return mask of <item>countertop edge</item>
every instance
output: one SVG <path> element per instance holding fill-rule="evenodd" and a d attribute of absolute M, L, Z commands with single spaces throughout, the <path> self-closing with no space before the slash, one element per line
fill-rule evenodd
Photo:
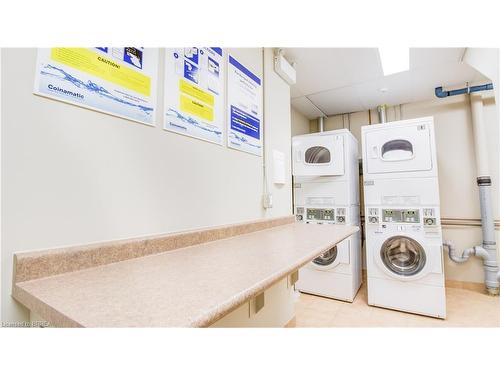
<path fill-rule="evenodd" d="M 27 308 L 41 317 L 54 327 L 67 328 L 83 328 L 84 326 L 54 308 L 27 291 L 17 284 L 16 283 L 13 287 L 11 296 L 17 301 Z"/>
<path fill-rule="evenodd" d="M 214 323 L 250 300 L 276 283 L 314 259 L 315 258 L 329 249 L 334 244 L 342 241 L 360 230 L 359 226 L 353 226 L 353 232 L 347 234 L 339 240 L 328 245 L 315 250 L 309 255 L 303 258 L 292 266 L 282 270 L 274 275 L 256 284 L 251 288 L 244 291 L 220 305 L 215 309 L 194 320 L 189 327 L 207 327 Z"/>

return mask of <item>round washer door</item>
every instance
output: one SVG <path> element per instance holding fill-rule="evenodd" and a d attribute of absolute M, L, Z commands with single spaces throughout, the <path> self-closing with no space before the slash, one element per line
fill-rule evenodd
<path fill-rule="evenodd" d="M 338 263 L 338 250 L 337 246 L 334 246 L 313 260 L 312 262 L 315 268 L 320 269 L 329 269 L 335 267 Z"/>
<path fill-rule="evenodd" d="M 381 265 L 387 273 L 396 278 L 407 280 L 413 280 L 425 276 L 424 268 L 426 268 L 427 260 L 426 252 L 420 243 L 416 239 L 402 235 L 397 235 L 386 239 L 381 246 L 379 254 L 379 258 Z"/>

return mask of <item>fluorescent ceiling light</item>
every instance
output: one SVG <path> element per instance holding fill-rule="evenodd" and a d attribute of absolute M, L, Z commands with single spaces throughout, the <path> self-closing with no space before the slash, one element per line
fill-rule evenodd
<path fill-rule="evenodd" d="M 400 48 L 385 47 L 381 48 L 378 48 L 384 76 L 386 76 L 400 72 L 409 70 L 409 48 Z"/>

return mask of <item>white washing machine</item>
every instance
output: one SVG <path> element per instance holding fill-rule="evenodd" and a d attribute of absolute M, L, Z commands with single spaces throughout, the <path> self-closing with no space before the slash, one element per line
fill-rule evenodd
<path fill-rule="evenodd" d="M 441 318 L 446 318 L 446 305 L 442 245 L 442 238 L 437 208 L 379 207 L 369 206 L 369 221 L 366 225 L 366 239 L 368 290 L 368 303 L 372 305 Z"/>
<path fill-rule="evenodd" d="M 359 170 L 357 141 L 347 129 L 295 136 L 292 141 L 292 149 L 294 184 L 294 209 L 297 221 L 312 225 L 359 225 Z M 299 279 L 295 286 L 302 292 L 348 301 L 352 302 L 361 284 L 362 277 L 361 250 L 361 241 L 360 232 L 357 232 L 299 270 Z"/>
<path fill-rule="evenodd" d="M 440 213 L 438 176 L 433 117 L 408 120 L 362 127 L 362 145 L 365 216 L 367 272 L 368 280 L 368 303 L 372 305 L 442 318 L 446 317 L 446 306 Z"/>

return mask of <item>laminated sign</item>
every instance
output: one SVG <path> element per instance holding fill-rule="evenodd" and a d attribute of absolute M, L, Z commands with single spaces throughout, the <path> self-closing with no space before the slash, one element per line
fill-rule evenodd
<path fill-rule="evenodd" d="M 175 48 L 166 50 L 165 78 L 165 100 L 164 129 L 170 131 L 219 144 L 223 144 L 224 102 L 224 88 L 223 49 L 216 47 L 189 47 L 187 48 Z"/>
<path fill-rule="evenodd" d="M 60 48 L 38 49 L 34 93 L 69 103 L 143 123 L 149 125 L 153 125 L 155 116 L 158 60 L 158 49 L 147 49 L 136 47 L 97 47 L 93 48 Z"/>
<path fill-rule="evenodd" d="M 260 156 L 262 155 L 262 92 L 261 79 L 244 66 L 233 57 L 229 55 L 228 74 L 228 125 L 227 138 L 229 147 Z"/>

